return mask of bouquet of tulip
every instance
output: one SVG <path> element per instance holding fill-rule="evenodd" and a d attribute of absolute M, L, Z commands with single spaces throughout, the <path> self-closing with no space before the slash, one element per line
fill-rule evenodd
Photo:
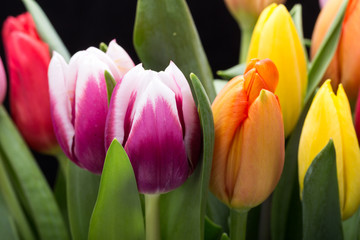
<path fill-rule="evenodd" d="M 303 37 L 302 6 L 298 3 L 289 11 L 283 4 L 285 0 L 269 1 L 225 0 L 225 4 L 239 25 L 241 32 L 239 64 L 216 73 L 222 79 L 214 79 L 186 0 L 138 0 L 133 40 L 140 63 L 135 64 L 125 49 L 115 41 L 70 54 L 44 12 L 34 0 L 22 0 L 28 12 L 15 17 L 8 17 L 3 24 L 2 33 L 9 83 L 9 106 L 11 117 L 4 106 L 0 106 L 0 239 L 72 239 L 76 240 L 91 239 L 197 240 L 292 239 L 360 239 L 360 151 L 358 139 L 360 135 L 360 75 L 357 66 L 360 59 L 360 47 L 356 44 L 360 33 L 360 0 L 338 0 L 320 1 L 322 9 L 315 26 L 312 40 Z M 49 184 L 30 150 L 57 157 L 59 167 L 55 185 Z M 0 103 L 4 102 L 7 86 L 5 70 L 0 58 Z"/>

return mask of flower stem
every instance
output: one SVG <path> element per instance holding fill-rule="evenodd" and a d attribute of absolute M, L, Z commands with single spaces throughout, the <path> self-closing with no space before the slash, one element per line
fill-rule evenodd
<path fill-rule="evenodd" d="M 243 211 L 239 211 L 234 209 L 230 209 L 230 236 L 231 240 L 245 240 L 246 238 L 246 227 L 248 210 Z"/>
<path fill-rule="evenodd" d="M 145 194 L 145 212 L 146 232 L 146 240 L 159 240 L 160 238 L 160 225 L 159 210 L 159 206 L 160 194 Z"/>
<path fill-rule="evenodd" d="M 245 63 L 247 58 L 249 46 L 250 45 L 253 29 L 251 28 L 241 28 L 241 37 L 240 54 L 239 63 Z"/>
<path fill-rule="evenodd" d="M 67 176 L 67 168 L 69 160 L 65 154 L 62 151 L 55 155 L 55 156 L 58 162 L 60 168 L 65 177 L 66 180 Z"/>

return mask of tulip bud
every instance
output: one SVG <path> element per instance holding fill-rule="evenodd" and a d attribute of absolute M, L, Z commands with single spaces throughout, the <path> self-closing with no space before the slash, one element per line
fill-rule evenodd
<path fill-rule="evenodd" d="M 56 136 L 61 147 L 66 155 L 75 163 L 79 166 L 97 174 L 101 174 L 105 155 L 104 132 L 106 118 L 108 111 L 108 100 L 106 83 L 104 75 L 105 71 L 109 72 L 116 81 L 120 83 L 122 75 L 131 67 L 132 60 L 128 58 L 127 65 L 122 66 L 112 60 L 127 58 L 129 55 L 119 56 L 115 53 L 121 53 L 122 48 L 113 41 L 110 45 L 106 54 L 98 49 L 91 47 L 85 51 L 81 51 L 75 54 L 70 60 L 68 65 L 62 57 L 55 52 L 51 60 L 49 68 L 50 106 Z"/>
<path fill-rule="evenodd" d="M 278 99 L 274 93 L 278 82 L 278 73 L 273 61 L 266 59 L 261 61 L 254 59 L 249 63 L 244 75 L 233 78 L 221 91 L 214 101 L 212 106 L 215 128 L 215 144 L 210 183 L 210 189 L 219 199 L 232 208 L 243 209 L 251 208 L 261 203 L 271 194 L 278 182 L 283 168 L 284 160 L 284 131 L 281 111 Z"/>
<path fill-rule="evenodd" d="M 165 71 L 157 72 L 150 70 L 144 70 L 141 64 L 130 70 L 124 77 L 122 83 L 116 85 L 111 102 L 105 130 L 106 146 L 110 146 L 112 140 L 116 138 L 124 147 L 132 164 L 137 182 L 139 192 L 147 194 L 164 193 L 179 187 L 190 175 L 196 166 L 199 159 L 201 144 L 201 130 L 196 106 L 186 79 L 182 73 L 172 61 Z"/>
<path fill-rule="evenodd" d="M 47 75 L 48 66 L 50 61 L 50 55 L 48 45 L 41 41 L 37 33 L 33 19 L 29 13 L 25 13 L 16 17 L 8 17 L 4 23 L 2 31 L 2 35 L 4 44 L 8 69 L 9 73 L 10 89 L 9 97 L 11 114 L 13 119 L 19 130 L 31 148 L 37 151 L 45 153 L 52 153 L 58 150 L 58 145 L 54 133 L 51 121 L 50 113 L 49 94 Z"/>
<path fill-rule="evenodd" d="M 271 59 L 275 64 L 279 72 L 279 83 L 275 93 L 279 98 L 284 122 L 285 136 L 289 135 L 296 125 L 302 109 L 307 87 L 307 64 L 304 50 L 291 17 L 285 6 L 281 5 L 272 4 L 262 12 L 256 25 L 253 33 L 248 55 L 248 61 L 253 58 L 258 58 L 262 59 L 267 58 Z"/>
<path fill-rule="evenodd" d="M 360 204 L 360 179 L 358 175 L 360 171 L 360 151 L 354 127 L 352 121 L 352 116 L 348 100 L 341 83 L 338 88 L 337 97 L 332 90 L 330 80 L 327 80 L 321 87 L 315 96 L 307 115 L 304 123 L 300 139 L 298 155 L 300 193 L 302 193 L 305 175 L 311 163 L 316 156 L 325 146 L 331 138 L 333 140 L 336 152 L 337 178 L 338 178 L 340 206 L 342 218 L 346 219 L 352 215 L 358 208 Z"/>
<path fill-rule="evenodd" d="M 334 56 L 330 63 L 328 68 L 323 76 L 323 80 L 328 79 L 332 79 L 331 83 L 333 88 L 336 90 L 340 82 L 342 84 L 351 103 L 355 103 L 360 85 L 360 69 L 357 64 L 360 60 L 360 49 L 358 46 L 358 40 L 360 37 L 359 25 L 360 15 L 360 0 L 349 0 L 349 2 L 346 10 L 338 46 Z M 320 13 L 316 22 L 312 36 L 311 53 L 311 57 L 313 58 L 317 52 L 327 32 L 335 17 L 342 2 L 341 0 L 329 0 Z"/>
<path fill-rule="evenodd" d="M 278 3 L 278 4 L 286 2 L 283 0 L 230 0 L 225 0 L 226 5 L 229 10 L 233 16 L 237 21 L 242 28 L 250 28 L 252 29 L 256 22 L 261 12 L 269 5 L 273 3 Z"/>
<path fill-rule="evenodd" d="M 1 58 L 0 59 L 0 104 L 2 104 L 5 98 L 6 92 L 6 76 L 3 64 Z"/>

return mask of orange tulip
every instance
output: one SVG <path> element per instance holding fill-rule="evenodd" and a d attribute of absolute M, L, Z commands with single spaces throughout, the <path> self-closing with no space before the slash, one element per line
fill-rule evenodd
<path fill-rule="evenodd" d="M 215 127 L 215 144 L 210 184 L 210 189 L 219 199 L 232 208 L 241 209 L 246 209 L 256 206 L 265 200 L 274 189 L 280 177 L 284 162 L 284 132 L 282 116 L 279 102 L 277 97 L 274 93 L 278 82 L 278 70 L 270 59 L 261 60 L 253 59 L 248 65 L 244 75 L 236 77 L 230 81 L 219 94 L 212 105 Z"/>
<path fill-rule="evenodd" d="M 332 86 L 335 91 L 341 82 L 351 103 L 355 102 L 360 85 L 360 69 L 357 64 L 360 60 L 360 49 L 358 46 L 358 40 L 360 37 L 360 30 L 358 25 L 360 20 L 360 0 L 349 0 L 345 15 L 338 47 L 332 60 L 325 74 L 323 79 L 332 79 Z M 329 0 L 322 10 L 317 20 L 312 37 L 311 56 L 313 59 L 332 22 L 335 17 L 342 2 L 341 0 Z"/>

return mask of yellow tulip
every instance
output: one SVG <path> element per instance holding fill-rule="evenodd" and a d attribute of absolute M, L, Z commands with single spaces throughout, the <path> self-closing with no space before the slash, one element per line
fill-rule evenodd
<path fill-rule="evenodd" d="M 336 153 L 337 175 L 338 179 L 340 206 L 343 220 L 349 217 L 356 211 L 360 204 L 360 180 L 359 176 L 360 170 L 360 151 L 354 127 L 349 103 L 341 83 L 338 88 L 337 97 L 334 93 L 331 86 L 330 80 L 327 80 L 321 87 L 314 98 L 305 120 L 300 139 L 298 158 L 299 174 L 300 192 L 302 193 L 305 174 L 311 163 L 315 157 L 325 146 L 331 137 L 334 142 Z"/>
<path fill-rule="evenodd" d="M 272 93 L 275 91 L 278 79 L 277 67 L 267 58 L 266 60 L 252 60 L 246 70 L 244 76 L 235 77 L 227 84 L 215 99 L 212 106 L 215 128 L 215 143 L 210 185 L 210 189 L 219 199 L 232 208 L 241 209 L 248 209 L 257 205 L 264 201 L 274 189 L 280 177 L 284 162 L 284 131 L 280 107 L 277 97 Z"/>
<path fill-rule="evenodd" d="M 300 115 L 302 109 L 307 87 L 307 70 L 305 53 L 294 24 L 290 15 L 285 6 L 281 5 L 272 4 L 262 12 L 256 25 L 253 33 L 248 54 L 248 61 L 253 58 L 269 58 L 274 62 L 279 72 L 279 82 L 275 93 L 279 98 L 284 121 L 285 136 L 288 136 L 294 128 Z"/>

